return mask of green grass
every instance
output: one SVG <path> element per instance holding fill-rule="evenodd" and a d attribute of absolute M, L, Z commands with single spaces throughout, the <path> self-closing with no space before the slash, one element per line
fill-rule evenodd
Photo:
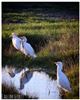
<path fill-rule="evenodd" d="M 64 70 L 68 76 L 70 80 L 72 86 L 73 92 L 73 94 L 67 93 L 64 94 L 64 98 L 68 98 L 69 99 L 74 98 L 78 99 L 79 97 L 78 92 L 79 94 L 78 88 L 79 90 L 79 75 L 78 77 L 79 69 L 79 38 L 78 40 L 79 34 L 79 23 L 77 19 L 51 19 L 49 16 L 45 17 L 42 16 L 42 12 L 40 15 L 36 15 L 35 12 L 36 11 L 30 12 L 28 10 L 28 12 L 21 13 L 23 12 L 15 13 L 3 13 L 3 17 L 2 32 L 2 66 L 5 66 L 6 64 L 13 65 L 17 67 L 28 67 L 31 69 L 40 68 L 45 69 L 51 73 L 56 72 L 56 67 L 54 64 L 55 61 L 63 61 L 64 65 Z M 8 36 L 10 36 L 12 32 L 16 32 L 18 36 L 22 36 L 24 35 L 27 37 L 28 41 L 33 47 L 35 50 L 38 57 L 36 59 L 32 59 L 28 57 L 25 57 L 24 54 L 23 54 L 15 49 L 12 45 L 11 38 Z"/>
<path fill-rule="evenodd" d="M 57 23 L 55 19 L 54 22 L 41 21 L 39 22 L 38 23 L 33 20 L 32 22 L 26 23 L 18 23 L 20 24 L 16 23 L 3 24 L 2 28 L 3 30 L 3 37 L 9 36 L 12 32 L 15 32 L 19 34 L 23 34 L 27 35 L 28 34 L 35 35 L 33 34 L 48 35 L 57 35 L 62 34 L 60 35 L 65 34 L 69 34 L 76 33 L 74 34 L 78 33 L 78 24 L 79 24 L 77 20 L 71 21 L 65 20 L 57 21 Z"/>

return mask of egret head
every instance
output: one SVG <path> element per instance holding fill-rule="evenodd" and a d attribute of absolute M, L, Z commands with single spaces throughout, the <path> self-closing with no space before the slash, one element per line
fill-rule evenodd
<path fill-rule="evenodd" d="M 58 68 L 58 69 L 62 70 L 63 68 L 63 63 L 60 61 L 56 62 L 55 63 Z"/>
<path fill-rule="evenodd" d="M 11 37 L 12 35 L 12 37 L 17 36 L 16 33 L 12 33 Z"/>
<path fill-rule="evenodd" d="M 27 42 L 27 38 L 24 36 L 22 37 L 21 38 L 23 42 Z"/>

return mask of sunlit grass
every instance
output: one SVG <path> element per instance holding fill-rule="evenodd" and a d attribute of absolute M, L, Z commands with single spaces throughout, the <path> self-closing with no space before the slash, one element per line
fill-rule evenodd
<path fill-rule="evenodd" d="M 56 67 L 54 64 L 55 61 L 63 61 L 63 62 L 65 65 L 64 69 L 70 80 L 72 86 L 73 92 L 72 94 L 68 93 L 67 92 L 64 96 L 64 98 L 79 98 L 78 91 L 79 80 L 78 82 L 79 75 L 78 77 L 79 64 L 78 59 L 79 61 L 79 42 L 78 38 L 79 32 L 79 24 L 78 20 L 72 19 L 51 19 L 47 16 L 48 17 L 43 17 L 42 14 L 38 15 L 36 15 L 32 12 L 26 12 L 28 13 L 22 12 L 24 13 L 4 13 L 3 16 L 2 32 L 2 39 L 3 37 L 2 44 L 2 65 L 5 66 L 6 64 L 13 65 L 17 67 L 25 67 L 25 66 L 30 68 L 40 68 L 45 69 L 51 73 L 56 72 Z M 18 36 L 22 36 L 24 35 L 27 37 L 28 41 L 33 47 L 38 57 L 36 59 L 32 59 L 28 57 L 26 57 L 20 52 L 16 50 L 15 49 L 12 45 L 11 38 L 8 36 L 10 36 L 12 32 L 16 32 Z"/>
<path fill-rule="evenodd" d="M 3 30 L 3 37 L 6 37 L 6 34 L 8 36 L 13 32 L 15 32 L 19 34 L 28 34 L 26 33 L 33 34 L 42 34 L 43 36 L 43 34 L 47 35 L 51 35 L 51 34 L 55 35 L 60 34 L 68 34 L 77 33 L 78 31 L 78 21 L 76 20 L 72 21 L 74 20 L 70 21 L 68 21 L 62 20 L 58 22 L 57 23 L 54 19 L 54 22 L 40 21 L 42 22 L 37 23 L 34 21 L 30 23 L 24 23 L 20 24 L 16 23 L 15 25 L 15 23 L 3 24 L 2 28 Z"/>

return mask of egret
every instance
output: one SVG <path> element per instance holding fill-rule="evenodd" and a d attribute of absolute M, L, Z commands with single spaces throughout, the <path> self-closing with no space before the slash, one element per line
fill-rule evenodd
<path fill-rule="evenodd" d="M 63 67 L 63 63 L 59 61 L 57 62 L 55 62 L 55 63 L 57 67 L 57 82 L 58 86 L 64 90 L 64 91 L 71 92 L 70 82 L 69 81 L 67 77 L 62 71 Z"/>
<path fill-rule="evenodd" d="M 25 42 L 27 42 L 27 38 L 25 36 L 21 36 L 23 37 L 19 37 L 23 40 L 23 38 Z"/>
<path fill-rule="evenodd" d="M 37 57 L 34 50 L 31 45 L 27 42 L 27 38 L 25 37 L 23 37 L 22 40 L 21 45 L 21 49 L 20 47 L 21 52 L 25 54 L 26 55 L 33 57 L 31 58 L 36 58 Z"/>
<path fill-rule="evenodd" d="M 16 34 L 17 33 L 12 33 L 12 43 L 14 47 L 18 50 L 20 50 L 21 40 Z"/>
<path fill-rule="evenodd" d="M 17 33 L 12 33 L 12 41 L 13 45 L 15 48 L 23 53 L 27 56 L 27 55 L 33 57 L 31 58 L 36 58 L 37 57 L 35 53 L 33 48 L 32 47 L 28 42 L 27 44 L 27 38 L 24 36 L 19 38 L 16 34 Z"/>

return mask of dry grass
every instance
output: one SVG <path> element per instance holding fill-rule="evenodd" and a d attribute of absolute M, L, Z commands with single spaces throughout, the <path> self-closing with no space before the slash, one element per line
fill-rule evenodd
<path fill-rule="evenodd" d="M 68 77 L 69 77 L 72 87 L 73 92 L 72 94 L 68 93 L 65 94 L 63 98 L 66 98 L 71 99 L 69 98 L 78 99 L 79 97 L 79 23 L 78 19 L 51 19 L 51 18 L 48 13 L 48 18 L 42 15 L 46 15 L 42 13 L 38 17 L 35 12 L 35 10 L 34 10 L 30 12 L 16 12 L 12 13 L 12 12 L 7 13 L 3 13 L 3 18 L 4 22 L 2 25 L 2 66 L 5 66 L 6 64 L 11 65 L 13 65 L 17 67 L 22 67 L 26 66 L 30 68 L 40 68 L 45 69 L 51 73 L 53 76 L 52 72 L 56 72 L 56 67 L 54 64 L 54 62 L 59 60 L 64 62 L 64 70 Z M 27 57 L 25 58 L 23 54 L 16 50 L 12 45 L 11 38 L 8 36 L 10 36 L 12 32 L 14 32 L 18 33 L 18 37 L 19 36 L 25 35 L 28 39 L 28 42 L 32 45 L 36 52 L 36 53 L 38 56 L 37 58 L 33 60 L 33 59 Z M 7 94 L 7 91 L 9 94 L 11 90 L 8 91 L 9 87 L 8 90 L 4 85 L 2 89 L 3 94 Z M 23 97 L 21 96 L 21 98 L 25 98 Z M 17 94 L 16 91 L 15 93 Z"/>

